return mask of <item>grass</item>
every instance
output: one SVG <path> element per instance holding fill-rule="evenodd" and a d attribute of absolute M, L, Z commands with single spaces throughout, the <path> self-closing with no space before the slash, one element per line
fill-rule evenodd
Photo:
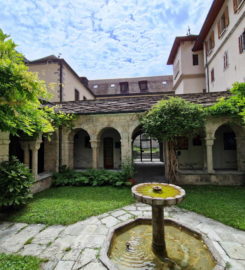
<path fill-rule="evenodd" d="M 108 186 L 102 187 L 66 187 L 52 188 L 35 195 L 33 200 L 27 206 L 20 210 L 8 214 L 4 219 L 10 221 L 32 223 L 43 223 L 48 225 L 59 224 L 68 225 L 92 216 L 98 215 L 124 206 L 134 202 L 129 188 L 119 188 Z M 245 187 L 200 186 L 184 186 L 187 195 L 184 201 L 178 206 L 198 213 L 239 229 L 245 230 Z"/>
<path fill-rule="evenodd" d="M 130 188 L 119 188 L 108 186 L 104 186 L 102 187 L 64 187 L 52 188 L 35 195 L 28 205 L 22 209 L 8 214 L 5 218 L 5 220 L 17 222 L 36 223 L 41 223 L 49 225 L 58 224 L 68 225 L 92 216 L 98 215 L 114 209 L 119 208 L 134 202 L 133 197 L 132 199 Z"/>
<path fill-rule="evenodd" d="M 177 206 L 196 212 L 221 222 L 225 224 L 245 231 L 245 187 L 240 187 L 232 186 L 234 187 L 220 186 L 185 186 L 184 188 L 186 191 L 187 195 L 184 201 Z"/>
<path fill-rule="evenodd" d="M 38 270 L 40 269 L 40 265 L 43 260 L 35 257 L 29 256 L 11 255 L 1 254 L 0 252 L 0 269 L 3 270 Z"/>

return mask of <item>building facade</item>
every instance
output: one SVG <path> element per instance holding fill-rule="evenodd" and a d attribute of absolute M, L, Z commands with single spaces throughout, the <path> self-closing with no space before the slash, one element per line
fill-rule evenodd
<path fill-rule="evenodd" d="M 89 81 L 85 78 L 77 75 L 64 59 L 51 56 L 34 61 L 27 61 L 30 70 L 38 73 L 40 79 L 45 81 L 49 90 L 53 96 L 51 101 L 58 103 L 60 108 L 63 112 L 77 115 L 73 129 L 62 128 L 53 134 L 51 140 L 47 140 L 44 136 L 40 135 L 37 139 L 16 137 L 4 132 L 0 132 L 0 161 L 7 160 L 10 155 L 15 155 L 31 169 L 37 180 L 33 192 L 50 186 L 52 172 L 57 171 L 59 167 L 65 165 L 71 168 L 80 169 L 93 168 L 120 169 L 122 164 L 133 159 L 133 144 L 136 139 L 143 131 L 140 125 L 140 117 L 161 99 L 167 99 L 171 96 L 179 95 L 186 100 L 206 106 L 212 105 L 221 97 L 229 95 L 226 90 L 236 81 L 245 82 L 245 50 L 244 23 L 245 1 L 233 0 L 222 1 L 214 0 L 199 35 L 192 35 L 176 37 L 169 55 L 168 64 L 173 65 L 173 76 L 165 76 L 119 79 L 97 80 Z M 181 138 L 177 151 L 179 163 L 177 184 L 199 184 L 240 185 L 245 184 L 245 127 L 238 123 L 231 122 L 230 118 L 222 117 L 220 118 L 211 118 L 206 121 L 205 128 L 199 135 L 192 138 Z M 164 160 L 164 167 L 168 168 L 168 153 L 165 146 L 167 142 L 158 142 L 160 156 L 159 160 Z"/>

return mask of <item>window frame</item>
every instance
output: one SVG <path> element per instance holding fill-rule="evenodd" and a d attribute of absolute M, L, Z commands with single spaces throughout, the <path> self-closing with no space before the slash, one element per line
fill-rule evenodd
<path fill-rule="evenodd" d="M 192 62 L 193 66 L 198 66 L 199 64 L 199 55 L 197 54 L 192 54 Z"/>
<path fill-rule="evenodd" d="M 223 67 L 225 71 L 229 66 L 229 64 L 228 51 L 225 51 L 223 57 Z"/>
<path fill-rule="evenodd" d="M 127 82 L 121 82 L 119 83 L 120 87 L 120 92 L 121 94 L 125 94 L 129 93 L 129 83 Z"/>
<path fill-rule="evenodd" d="M 229 11 L 228 6 L 226 6 L 217 23 L 218 33 L 218 37 L 219 39 L 223 36 L 227 29 L 229 25 Z"/>
<path fill-rule="evenodd" d="M 80 94 L 79 90 L 75 89 L 74 90 L 74 99 L 75 101 L 79 101 L 80 99 Z"/>
<path fill-rule="evenodd" d="M 236 13 L 240 10 L 242 6 L 245 2 L 245 0 L 241 0 L 239 4 L 239 0 L 233 0 L 233 7 L 234 13 Z"/>
<path fill-rule="evenodd" d="M 146 80 L 142 80 L 144 81 L 139 81 L 138 83 L 140 91 L 141 92 L 147 92 L 148 90 L 148 81 Z"/>
<path fill-rule="evenodd" d="M 241 54 L 245 52 L 245 28 L 243 32 L 238 38 L 239 52 Z"/>
<path fill-rule="evenodd" d="M 213 83 L 215 80 L 214 68 L 212 68 L 211 71 L 211 77 L 210 75 L 211 79 L 211 83 Z"/>
<path fill-rule="evenodd" d="M 210 33 L 208 38 L 205 42 L 206 55 L 208 56 L 212 53 L 213 49 L 215 46 L 215 41 L 214 30 L 212 30 L 211 33 Z"/>

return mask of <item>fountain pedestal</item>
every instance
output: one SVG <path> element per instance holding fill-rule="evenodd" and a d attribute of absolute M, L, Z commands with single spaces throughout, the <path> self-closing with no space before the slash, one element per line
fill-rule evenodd
<path fill-rule="evenodd" d="M 152 234 L 152 247 L 154 254 L 160 258 L 165 258 L 169 257 L 167 255 L 166 245 L 164 235 L 165 235 L 164 230 L 164 210 L 163 206 L 152 206 L 152 229 L 153 227 Z"/>

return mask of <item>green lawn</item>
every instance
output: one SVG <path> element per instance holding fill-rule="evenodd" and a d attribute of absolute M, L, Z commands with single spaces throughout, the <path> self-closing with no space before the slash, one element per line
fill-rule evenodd
<path fill-rule="evenodd" d="M 114 209 L 119 208 L 134 202 L 133 197 L 132 199 L 130 188 L 119 188 L 107 186 L 101 187 L 64 187 L 52 188 L 35 195 L 33 200 L 25 207 L 21 210 L 12 213 L 5 217 L 5 220 L 30 223 L 43 223 L 48 225 L 59 224 L 65 225 L 74 223 L 78 221 L 83 220 L 91 216 L 98 215 Z"/>
<path fill-rule="evenodd" d="M 186 209 L 196 212 L 219 221 L 223 223 L 239 229 L 245 230 L 245 187 L 235 187 L 207 186 L 185 186 L 184 188 L 186 191 L 187 195 L 185 199 L 179 206 Z"/>
<path fill-rule="evenodd" d="M 2 254 L 0 252 L 0 269 L 3 270 L 38 270 L 40 269 L 40 265 L 42 261 L 41 259 L 35 257 L 29 256 L 10 255 Z"/>
<path fill-rule="evenodd" d="M 11 221 L 33 223 L 43 223 L 48 225 L 57 224 L 63 224 L 65 225 L 74 223 L 78 221 L 83 220 L 91 216 L 98 215 L 124 206 L 135 202 L 131 195 L 130 187 L 120 188 L 106 186 L 102 187 L 66 187 L 52 188 L 35 195 L 33 200 L 27 206 L 21 210 L 9 214 L 3 219 Z M 187 194 L 185 199 L 179 206 L 183 208 L 188 209 L 219 221 L 223 223 L 240 229 L 245 230 L 245 187 L 232 187 L 210 186 L 184 186 Z"/>

